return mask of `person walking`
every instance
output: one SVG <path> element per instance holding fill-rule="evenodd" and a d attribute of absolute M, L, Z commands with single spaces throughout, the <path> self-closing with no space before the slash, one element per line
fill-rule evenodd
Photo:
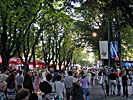
<path fill-rule="evenodd" d="M 80 83 L 78 79 L 79 78 L 74 77 L 76 78 L 73 80 L 73 82 L 72 95 L 70 100 L 86 100 L 85 95 L 83 91 L 83 89 L 80 85 Z"/>
<path fill-rule="evenodd" d="M 47 73 L 49 73 L 47 69 L 45 69 L 47 68 L 43 69 L 42 76 L 42 80 L 46 81 L 46 77 Z"/>
<path fill-rule="evenodd" d="M 23 72 L 21 71 L 19 71 L 17 76 L 16 77 L 16 82 L 18 90 L 23 87 L 23 80 L 24 82 Z"/>
<path fill-rule="evenodd" d="M 16 77 L 14 73 L 11 73 L 7 79 L 6 81 L 7 83 L 7 91 L 6 89 L 7 93 L 7 96 L 8 100 L 14 100 L 17 92 L 17 87 L 15 77 Z"/>
<path fill-rule="evenodd" d="M 74 77 L 73 76 L 72 77 L 73 73 L 72 71 L 68 71 L 68 76 L 65 77 L 64 81 L 66 92 L 66 96 L 67 100 L 69 100 L 72 92 L 73 81 Z"/>
<path fill-rule="evenodd" d="M 126 71 L 124 71 L 122 75 L 122 82 L 123 92 L 123 96 L 129 97 L 128 96 L 128 77 Z"/>
<path fill-rule="evenodd" d="M 0 80 L 2 81 L 6 81 L 8 77 L 7 73 L 7 69 L 2 70 L 4 69 L 0 69 Z"/>
<path fill-rule="evenodd" d="M 83 91 L 85 95 L 86 100 L 89 100 L 89 81 L 85 74 L 83 73 L 82 73 L 80 78 L 79 79 L 79 80 L 82 85 Z"/>
<path fill-rule="evenodd" d="M 132 71 L 131 78 L 131 83 L 132 91 L 131 95 L 133 95 L 133 73 Z"/>
<path fill-rule="evenodd" d="M 31 95 L 34 90 L 32 80 L 31 76 L 30 76 L 28 72 L 24 77 L 23 87 L 27 89 L 29 89 L 30 93 Z"/>
<path fill-rule="evenodd" d="M 94 86 L 95 86 L 96 74 L 94 68 L 91 72 L 91 85 Z"/>
<path fill-rule="evenodd" d="M 100 70 L 98 74 L 99 78 L 99 83 L 100 85 L 103 84 L 103 78 L 104 80 L 103 75 L 103 70 Z"/>
<path fill-rule="evenodd" d="M 55 92 L 54 84 L 53 80 L 52 82 L 53 77 L 51 73 L 47 73 L 49 74 L 46 74 L 46 81 L 50 84 L 52 88 L 52 92 Z"/>
<path fill-rule="evenodd" d="M 37 92 L 39 91 L 39 85 L 40 79 L 38 74 L 37 71 L 34 71 L 33 79 L 33 83 L 34 91 Z"/>
<path fill-rule="evenodd" d="M 8 100 L 6 95 L 5 92 L 7 87 L 7 83 L 4 81 L 0 80 L 0 100 Z"/>
<path fill-rule="evenodd" d="M 66 93 L 65 86 L 63 82 L 62 81 L 62 76 L 61 75 L 57 75 L 56 78 L 56 80 L 54 84 L 55 85 L 54 88 L 55 86 L 55 91 L 57 94 L 58 97 L 59 95 L 60 100 L 63 100 L 64 96 L 65 98 Z"/>
<path fill-rule="evenodd" d="M 91 80 L 91 72 L 88 70 L 87 74 L 86 72 L 87 76 L 87 77 L 89 81 L 90 84 Z"/>
<path fill-rule="evenodd" d="M 108 77 L 109 79 L 111 92 L 111 95 L 115 95 L 116 93 L 115 94 L 116 89 L 117 81 L 118 78 L 114 70 L 111 70 L 111 72 Z"/>

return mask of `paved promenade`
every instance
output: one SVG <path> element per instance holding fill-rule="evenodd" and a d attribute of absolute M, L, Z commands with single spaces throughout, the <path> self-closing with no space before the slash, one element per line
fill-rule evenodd
<path fill-rule="evenodd" d="M 90 87 L 90 99 L 88 100 L 133 100 L 133 95 L 132 97 L 130 93 L 128 98 L 120 96 L 110 96 L 106 97 L 104 91 L 100 85 L 95 85 L 97 86 Z M 129 91 L 130 91 L 130 90 L 129 89 Z"/>

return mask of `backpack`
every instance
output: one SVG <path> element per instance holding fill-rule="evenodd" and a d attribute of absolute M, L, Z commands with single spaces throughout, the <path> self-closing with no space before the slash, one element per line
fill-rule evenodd
<path fill-rule="evenodd" d="M 51 93 L 52 91 L 52 86 L 46 81 L 42 81 L 44 82 L 40 82 L 39 87 L 40 90 L 44 93 L 46 94 L 44 95 Z"/>

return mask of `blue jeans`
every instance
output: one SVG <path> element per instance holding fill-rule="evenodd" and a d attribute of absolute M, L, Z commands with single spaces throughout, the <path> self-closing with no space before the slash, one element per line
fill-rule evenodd
<path fill-rule="evenodd" d="M 86 99 L 87 100 L 89 100 L 89 89 L 87 88 L 83 88 L 83 91 L 85 95 Z"/>

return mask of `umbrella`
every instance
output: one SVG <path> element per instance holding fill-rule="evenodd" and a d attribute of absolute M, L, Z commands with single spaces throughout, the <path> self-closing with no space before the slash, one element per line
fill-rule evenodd
<path fill-rule="evenodd" d="M 125 62 L 124 65 L 126 67 L 132 67 L 131 63 L 127 62 Z"/>
<path fill-rule="evenodd" d="M 38 67 L 42 66 L 42 67 L 46 65 L 45 63 L 39 60 L 35 60 L 35 65 L 39 66 Z M 33 59 L 32 62 L 31 60 L 29 65 L 33 65 L 34 63 Z"/>
<path fill-rule="evenodd" d="M 16 58 L 17 64 L 23 64 L 20 58 Z"/>
<path fill-rule="evenodd" d="M 15 58 L 10 58 L 8 63 L 11 64 L 24 64 L 22 63 L 20 58 L 17 58 L 13 57 Z M 2 59 L 0 55 L 0 65 L 2 63 Z"/>
<path fill-rule="evenodd" d="M 17 62 L 15 58 L 12 58 L 9 60 L 9 64 L 17 64 Z"/>

